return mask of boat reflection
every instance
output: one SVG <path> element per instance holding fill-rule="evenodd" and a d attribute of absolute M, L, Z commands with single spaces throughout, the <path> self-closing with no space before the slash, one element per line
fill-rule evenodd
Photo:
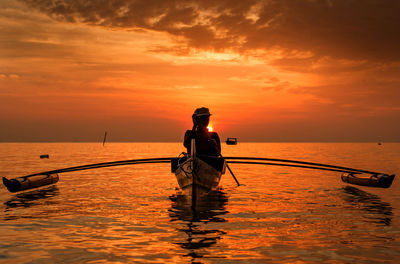
<path fill-rule="evenodd" d="M 226 232 L 217 229 L 207 228 L 207 223 L 214 222 L 223 222 L 227 221 L 221 216 L 227 213 L 226 209 L 226 205 L 228 201 L 227 195 L 220 189 L 212 192 L 198 200 L 195 210 L 192 209 L 190 199 L 184 195 L 179 193 L 170 197 L 172 204 L 169 214 L 171 218 L 171 221 L 177 221 L 178 226 L 177 230 L 185 233 L 187 237 L 184 241 L 175 243 L 189 251 L 185 256 L 191 257 L 191 263 L 202 263 L 198 260 L 205 257 L 212 257 L 221 258 L 221 256 L 210 256 L 209 252 L 205 249 L 209 248 L 217 243 Z"/>
<path fill-rule="evenodd" d="M 384 202 L 381 199 L 378 195 L 372 194 L 352 186 L 347 186 L 343 188 L 343 190 L 345 195 L 343 199 L 352 205 L 366 212 L 369 213 L 364 216 L 374 223 L 381 224 L 389 226 L 391 223 L 393 215 L 393 209 L 390 203 Z"/>
<path fill-rule="evenodd" d="M 53 185 L 48 187 L 31 191 L 21 193 L 14 195 L 11 199 L 4 203 L 6 206 L 6 211 L 10 210 L 14 208 L 21 208 L 19 207 L 27 208 L 41 203 L 41 200 L 56 196 L 59 194 L 59 190 L 57 186 Z"/>

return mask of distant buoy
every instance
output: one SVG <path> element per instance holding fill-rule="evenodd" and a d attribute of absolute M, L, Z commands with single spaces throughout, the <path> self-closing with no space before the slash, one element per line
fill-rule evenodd
<path fill-rule="evenodd" d="M 47 158 L 49 158 L 49 154 L 42 154 L 44 155 L 40 155 L 41 160 L 42 159 Z"/>

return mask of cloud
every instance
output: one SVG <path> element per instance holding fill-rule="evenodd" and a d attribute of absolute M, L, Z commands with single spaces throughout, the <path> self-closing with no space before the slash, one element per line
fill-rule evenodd
<path fill-rule="evenodd" d="M 396 0 L 363 0 L 331 0 L 327 1 L 297 0 L 233 1 L 197 1 L 176 0 L 172 1 L 156 0 L 139 1 L 123 0 L 104 1 L 84 0 L 60 0 L 56 1 L 20 0 L 30 6 L 54 18 L 74 23 L 83 23 L 111 28 L 166 32 L 179 39 L 185 40 L 187 45 L 196 49 L 219 50 L 229 49 L 243 52 L 259 49 L 269 50 L 304 51 L 309 52 L 318 57 L 328 56 L 334 58 L 400 61 L 400 15 L 400 2 Z"/>
<path fill-rule="evenodd" d="M 16 80 L 20 79 L 20 76 L 17 74 L 6 74 L 0 73 L 0 80 L 5 80 L 9 79 L 12 80 Z"/>
<path fill-rule="evenodd" d="M 328 113 L 338 116 L 351 116 L 355 117 L 368 116 L 390 116 L 395 115 L 399 117 L 400 113 L 398 110 L 398 99 L 400 96 L 400 81 L 393 82 L 389 81 L 360 80 L 343 84 L 336 84 L 320 86 L 310 87 L 303 86 L 289 89 L 290 91 L 296 94 L 305 94 L 313 96 L 318 99 L 307 103 L 308 107 L 315 108 L 313 111 L 317 112 Z M 322 103 L 318 103 L 319 99 Z M 316 111 L 317 107 L 320 110 Z"/>
<path fill-rule="evenodd" d="M 400 117 L 399 106 L 400 68 L 398 16 L 399 4 L 395 1 L 351 0 L 313 1 L 309 0 L 227 1 L 148 0 L 144 1 L 112 0 L 108 1 L 80 0 L 0 0 L 0 69 L 0 119 L 21 124 L 29 120 L 45 120 L 50 127 L 53 119 L 75 121 L 90 128 L 93 124 L 89 120 L 104 116 L 124 128 L 127 119 L 133 124 L 153 120 L 157 131 L 153 133 L 154 139 L 165 124 L 161 120 L 166 116 L 173 117 L 173 125 L 189 126 L 192 110 L 199 105 L 208 105 L 213 111 L 217 129 L 243 129 L 243 138 L 258 140 L 275 140 L 286 133 L 286 139 L 295 139 L 300 131 L 309 141 L 329 133 L 335 139 L 334 128 L 341 127 L 343 131 L 356 131 L 373 139 L 380 131 L 366 131 L 369 120 L 374 124 L 382 124 L 393 139 L 398 140 L 400 126 L 394 121 Z M 21 135 L 30 129 L 21 129 L 12 133 Z M 251 138 L 254 131 L 260 136 Z M 347 138 L 345 133 L 336 138 Z M 104 131 L 100 124 L 97 130 Z"/>

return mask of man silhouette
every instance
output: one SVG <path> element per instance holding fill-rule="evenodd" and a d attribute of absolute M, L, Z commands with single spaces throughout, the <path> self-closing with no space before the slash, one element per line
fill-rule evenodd
<path fill-rule="evenodd" d="M 191 153 L 191 139 L 195 137 L 196 153 L 198 155 L 215 156 L 219 156 L 221 152 L 221 148 L 220 139 L 216 132 L 209 132 L 207 128 L 211 115 L 208 108 L 203 107 L 197 108 L 192 116 L 193 126 L 193 130 L 187 130 L 185 134 L 184 141 L 184 145 L 187 149 L 187 153 Z"/>

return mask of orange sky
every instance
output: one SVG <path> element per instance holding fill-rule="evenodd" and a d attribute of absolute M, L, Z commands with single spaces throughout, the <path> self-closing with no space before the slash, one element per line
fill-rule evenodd
<path fill-rule="evenodd" d="M 222 138 L 235 137 L 242 141 L 400 141 L 400 1 L 354 0 L 213 1 L 159 0 L 134 1 L 122 0 L 107 1 L 71 0 L 46 1 L 32 0 L 0 0 L 0 141 L 101 141 L 106 129 L 109 141 L 180 141 L 186 129 L 191 128 L 191 115 L 196 107 L 206 106 L 211 109 L 214 129 Z"/>

